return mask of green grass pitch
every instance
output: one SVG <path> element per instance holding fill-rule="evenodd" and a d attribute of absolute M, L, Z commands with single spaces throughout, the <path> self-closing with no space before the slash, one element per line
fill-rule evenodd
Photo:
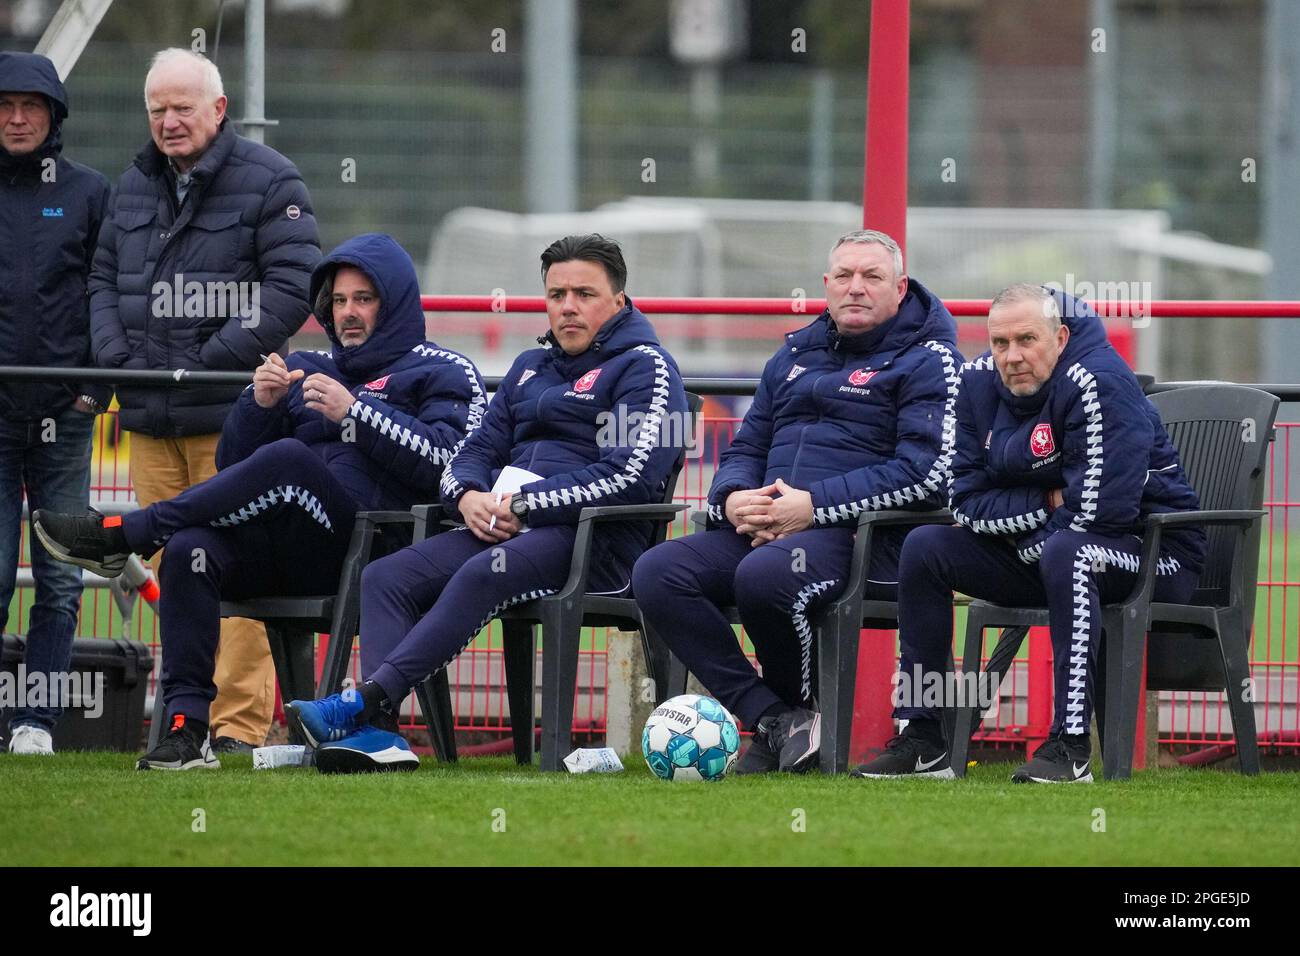
<path fill-rule="evenodd" d="M 639 757 L 625 759 L 625 774 L 570 776 L 517 767 L 510 758 L 477 758 L 446 767 L 425 757 L 416 773 L 325 777 L 310 769 L 253 771 L 249 757 L 225 757 L 220 771 L 136 773 L 133 755 L 68 753 L 51 758 L 0 756 L 0 806 L 5 807 L 0 866 L 31 865 L 661 865 L 1294 865 L 1300 840 L 1300 800 L 1295 773 L 1267 773 L 1254 778 L 1214 769 L 1144 771 L 1128 782 L 1056 787 L 1014 786 L 1007 781 L 1013 764 L 977 765 L 966 781 L 868 781 L 815 775 L 727 779 L 716 784 L 666 784 L 652 777 Z"/>

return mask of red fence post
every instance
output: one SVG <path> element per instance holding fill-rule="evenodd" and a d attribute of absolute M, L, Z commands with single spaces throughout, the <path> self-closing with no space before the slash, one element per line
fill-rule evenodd
<path fill-rule="evenodd" d="M 891 698 L 893 688 L 891 679 L 897 668 L 895 632 L 886 630 L 861 630 L 860 636 L 852 731 L 850 749 L 850 761 L 854 763 L 866 762 L 872 755 L 870 751 L 881 749 L 894 733 Z"/>
<path fill-rule="evenodd" d="M 1024 736 L 1027 756 L 1047 739 L 1053 716 L 1053 694 L 1052 647 L 1050 631 L 1047 627 L 1031 627 L 1029 633 L 1028 685 L 1027 689 L 1028 718 Z"/>
<path fill-rule="evenodd" d="M 910 0 L 873 0 L 871 14 L 865 143 L 863 227 L 884 231 L 906 249 Z M 891 679 L 896 667 L 894 632 L 867 630 L 861 632 L 850 759 L 861 760 L 868 749 L 881 748 L 893 734 L 890 703 Z"/>
<path fill-rule="evenodd" d="M 873 0 L 871 7 L 864 176 L 863 227 L 879 230 L 891 235 L 905 251 L 906 236 L 908 165 L 909 65 L 910 0 Z"/>

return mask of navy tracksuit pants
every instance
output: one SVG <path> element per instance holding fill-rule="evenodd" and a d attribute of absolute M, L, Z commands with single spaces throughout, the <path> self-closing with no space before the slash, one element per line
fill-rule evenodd
<path fill-rule="evenodd" d="M 750 537 L 729 528 L 695 533 L 663 543 L 644 554 L 633 569 L 633 589 L 645 620 L 713 696 L 750 728 L 773 706 L 811 706 L 814 693 L 812 615 L 844 591 L 855 531 L 851 528 L 810 529 L 752 548 Z M 875 557 L 868 575 L 867 594 L 874 598 L 892 600 L 895 594 L 894 549 L 873 547 Z M 762 667 L 761 678 L 744 654 L 731 624 L 719 608 L 735 604 Z"/>
<path fill-rule="evenodd" d="M 440 534 L 367 565 L 362 577 L 361 625 L 361 670 L 363 678 L 377 683 L 396 709 L 416 684 L 448 664 L 496 616 L 510 606 L 557 592 L 568 578 L 577 527 L 562 525 L 538 527 L 497 544 L 484 543 L 463 527 Z M 616 555 L 605 554 L 597 536 L 589 586 L 589 592 L 617 593 L 627 590 L 629 574 Z"/>
<path fill-rule="evenodd" d="M 1009 539 L 976 534 L 964 527 L 928 526 L 913 530 L 904 543 L 899 569 L 900 673 L 910 679 L 902 685 L 922 689 L 925 675 L 945 673 L 953 629 L 952 591 L 1009 606 L 1048 607 L 1054 662 L 1054 716 L 1051 733 L 1088 734 L 1092 708 L 1094 671 L 1101 634 L 1101 604 L 1123 600 L 1131 592 L 1137 577 L 1140 540 L 1134 536 L 1109 537 L 1087 532 L 1061 531 L 1048 538 L 1037 564 L 1022 563 Z M 1154 600 L 1181 604 L 1191 597 L 1199 575 L 1179 566 L 1175 558 L 1160 557 Z M 903 699 L 893 713 L 897 719 L 939 718 L 937 710 Z"/>
<path fill-rule="evenodd" d="M 204 723 L 216 691 L 213 676 L 220 634 L 220 601 L 272 595 L 291 596 L 334 592 L 351 537 L 357 506 L 323 461 L 302 442 L 288 437 L 263 446 L 247 458 L 171 499 L 124 516 L 122 527 L 130 549 L 147 557 L 166 545 L 161 565 L 159 611 L 163 658 L 161 681 L 168 719 L 177 712 Z"/>

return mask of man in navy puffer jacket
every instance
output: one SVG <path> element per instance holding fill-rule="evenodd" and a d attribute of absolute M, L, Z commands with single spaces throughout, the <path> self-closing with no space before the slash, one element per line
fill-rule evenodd
<path fill-rule="evenodd" d="M 556 592 L 567 579 L 579 514 L 584 507 L 659 502 L 681 448 L 663 436 L 686 436 L 689 413 L 676 363 L 660 344 L 650 323 L 625 295 L 626 267 L 618 244 L 598 235 L 565 237 L 541 254 L 550 332 L 539 340 L 545 347 L 521 353 L 506 374 L 483 419 L 442 475 L 442 504 L 466 524 L 371 564 L 364 573 L 361 628 L 362 688 L 318 701 L 294 701 L 288 706 L 318 750 L 317 765 L 323 772 L 384 769 L 410 765 L 392 716 L 415 684 L 449 663 L 489 620 L 511 605 Z M 617 593 L 627 590 L 632 566 L 654 532 L 650 521 L 603 526 L 594 537 L 591 591 Z M 498 484 L 507 465 L 524 472 L 522 485 Z"/>
<path fill-rule="evenodd" d="M 1021 283 L 1001 291 L 991 304 L 988 327 L 991 350 L 963 368 L 957 408 L 957 445 L 952 468 L 951 507 L 960 526 L 926 526 L 907 538 L 900 567 L 899 612 L 902 653 L 895 716 L 909 722 L 878 759 L 854 772 L 863 777 L 953 777 L 938 713 L 924 691 L 945 670 L 952 629 L 952 591 L 1009 605 L 1049 607 L 1055 672 L 1055 714 L 1048 741 L 1011 778 L 1018 782 L 1091 782 L 1089 727 L 1094 667 L 1100 635 L 1100 605 L 1125 598 L 1137 579 L 1142 525 L 1147 514 L 1194 510 L 1199 506 L 1154 406 L 1145 397 L 1134 374 L 1108 342 L 1101 320 L 1088 305 L 1059 291 Z M 1154 600 L 1182 603 L 1192 595 L 1202 566 L 1206 538 L 1200 528 L 1180 528 L 1165 535 Z"/>
<path fill-rule="evenodd" d="M 436 498 L 443 469 L 467 436 L 479 425 L 486 406 L 485 388 L 475 366 L 462 355 L 427 343 L 414 264 L 392 237 L 371 234 L 349 239 L 321 261 L 310 279 L 316 314 L 335 346 L 331 353 L 295 352 L 283 363 L 274 354 L 257 372 L 226 421 L 218 451 L 219 474 L 176 497 L 117 519 L 85 518 L 39 512 L 34 520 L 42 540 L 64 559 L 108 575 L 120 573 L 129 551 L 149 555 L 165 545 L 161 573 L 160 629 L 165 655 L 161 681 L 172 732 L 139 762 L 141 769 L 179 769 L 218 765 L 207 745 L 207 724 L 222 599 L 319 593 L 337 583 L 357 510 L 402 509 Z"/>
<path fill-rule="evenodd" d="M 261 355 L 279 350 L 308 317 L 307 284 L 320 255 L 316 222 L 307 188 L 294 164 L 269 146 L 238 136 L 226 113 L 227 102 L 219 70 L 206 56 L 174 47 L 156 54 L 146 75 L 144 92 L 151 139 L 119 179 L 99 240 L 90 277 L 92 350 L 96 364 L 108 368 L 168 370 L 254 370 Z M 190 385 L 163 387 L 118 383 L 119 422 L 129 433 L 132 490 L 142 508 L 172 498 L 216 473 L 215 453 L 222 425 L 242 389 L 237 385 Z M 211 712 L 217 750 L 243 750 L 265 738 L 274 712 L 274 676 L 264 628 L 257 622 L 229 619 L 223 622 L 217 673 L 218 695 Z"/>
<path fill-rule="evenodd" d="M 810 766 L 819 749 L 820 716 L 812 711 L 812 614 L 844 590 L 858 515 L 880 509 L 934 509 L 944 503 L 952 445 L 951 421 L 959 361 L 954 320 L 938 298 L 904 272 L 900 247 L 882 232 L 862 231 L 842 237 L 832 250 L 825 282 L 828 309 L 811 324 L 791 334 L 766 365 L 754 401 L 714 477 L 708 497 L 710 530 L 669 541 L 651 550 L 635 566 L 634 589 L 645 619 L 714 696 L 754 731 L 753 742 L 736 766 L 737 773 L 801 770 Z M 892 600 L 903 533 L 893 529 L 874 542 L 867 593 Z M 745 657 L 720 606 L 735 604 L 764 671 L 761 679 Z"/>

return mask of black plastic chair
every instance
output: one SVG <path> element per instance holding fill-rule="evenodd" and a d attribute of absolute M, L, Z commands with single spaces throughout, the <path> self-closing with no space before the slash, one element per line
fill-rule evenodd
<path fill-rule="evenodd" d="M 913 526 L 954 523 L 951 514 L 946 508 L 927 512 L 889 511 L 864 512 L 859 518 L 848 576 L 849 585 L 842 594 L 819 612 L 811 621 L 818 660 L 816 701 L 822 720 L 819 766 L 823 773 L 844 773 L 848 767 L 854 705 L 860 633 L 862 629 L 897 630 L 897 602 L 864 597 L 866 575 L 871 562 L 871 549 L 875 529 L 887 526 Z M 684 666 L 673 657 L 668 672 L 667 697 L 685 693 L 688 674 Z M 731 606 L 720 609 L 732 624 L 742 624 L 736 607 Z M 707 520 L 706 514 L 698 511 L 692 520 L 703 530 Z M 951 737 L 951 718 L 945 721 Z"/>
<path fill-rule="evenodd" d="M 893 526 L 948 525 L 955 520 L 947 509 L 928 512 L 886 511 L 864 512 L 859 519 L 846 590 L 819 615 L 814 622 L 819 661 L 818 670 L 818 705 L 822 718 L 820 764 L 823 773 L 841 773 L 847 771 L 853 716 L 860 629 L 898 630 L 898 606 L 896 601 L 867 598 L 863 596 L 870 559 L 874 529 Z M 953 732 L 951 716 L 945 715 L 945 729 L 950 740 Z M 954 670 L 951 655 L 947 669 Z"/>
<path fill-rule="evenodd" d="M 613 627 L 640 632 L 648 667 L 656 688 L 669 684 L 672 670 L 684 674 L 665 646 L 646 631 L 638 607 L 628 588 L 627 597 L 587 593 L 592 543 L 596 524 L 614 522 L 656 520 L 656 532 L 648 548 L 664 542 L 669 522 L 688 506 L 671 503 L 686 456 L 683 448 L 666 482 L 662 502 L 648 505 L 587 507 L 580 512 L 568 579 L 556 594 L 510 607 L 499 616 L 503 626 L 503 663 L 516 762 L 530 765 L 534 750 L 536 644 L 534 626 L 541 625 L 543 648 L 541 770 L 560 771 L 571 740 L 581 629 L 585 627 Z M 449 686 L 445 667 L 416 688 L 429 725 L 450 727 L 453 721 Z M 686 398 L 693 422 L 698 420 L 704 399 L 688 391 Z M 454 736 L 445 759 L 455 759 Z"/>
<path fill-rule="evenodd" d="M 1126 601 L 1104 606 L 1096 706 L 1106 779 L 1126 779 L 1131 775 L 1144 657 L 1151 631 L 1147 687 L 1151 689 L 1226 691 L 1243 774 L 1257 774 L 1259 764 L 1253 704 L 1244 692 L 1251 678 L 1248 654 L 1256 590 L 1265 470 L 1279 399 L 1268 393 L 1246 387 L 1216 383 L 1156 392 L 1151 395 L 1204 511 L 1150 515 L 1142 544 L 1139 579 Z M 1190 526 L 1204 526 L 1209 534 L 1205 566 L 1190 604 L 1152 603 L 1163 529 Z M 964 675 L 978 675 L 983 629 L 1008 626 L 993 653 L 1000 667 L 1008 667 L 1029 626 L 1048 625 L 1046 608 L 1011 608 L 976 600 L 969 608 L 963 663 Z M 970 739 L 977 718 L 978 702 L 958 706 L 952 760 L 956 775 L 964 775 Z M 991 666 L 994 690 L 1004 672 Z"/>
<path fill-rule="evenodd" d="M 361 573 L 372 557 L 394 550 L 409 541 L 408 529 L 416 522 L 411 512 L 397 511 L 358 511 L 335 594 L 294 597 L 263 597 L 221 602 L 221 616 L 259 620 L 265 626 L 282 698 L 286 701 L 294 699 L 313 699 L 336 691 L 346 675 L 359 618 Z M 331 637 L 319 686 L 314 679 L 314 634 L 328 632 Z M 157 689 L 149 738 L 149 750 L 154 748 L 162 733 L 165 716 L 161 687 Z M 290 741 L 305 743 L 295 726 L 290 728 Z"/>

